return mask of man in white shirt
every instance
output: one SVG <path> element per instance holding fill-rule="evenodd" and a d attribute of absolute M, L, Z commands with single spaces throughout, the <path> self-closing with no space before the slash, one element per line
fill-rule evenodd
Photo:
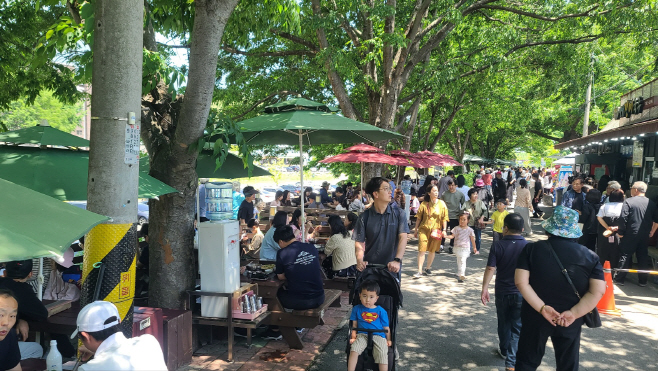
<path fill-rule="evenodd" d="M 83 360 L 88 360 L 93 353 L 94 358 L 78 368 L 83 371 L 102 370 L 133 370 L 140 371 L 153 370 L 166 371 L 167 367 L 165 363 L 163 353 L 157 340 L 151 335 L 143 335 L 139 337 L 128 339 L 122 333 L 120 327 L 120 316 L 116 306 L 112 303 L 104 301 L 96 301 L 82 308 L 77 318 L 77 329 L 70 338 L 80 337 L 85 349 L 80 349 L 83 355 Z"/>

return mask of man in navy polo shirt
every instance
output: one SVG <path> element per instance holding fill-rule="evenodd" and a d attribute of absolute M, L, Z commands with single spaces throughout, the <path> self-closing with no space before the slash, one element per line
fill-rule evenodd
<path fill-rule="evenodd" d="M 282 248 L 277 252 L 276 259 L 275 272 L 280 280 L 286 280 L 285 288 L 281 288 L 277 294 L 282 305 L 286 308 L 296 310 L 301 310 L 317 308 L 324 302 L 324 290 L 318 251 L 313 245 L 296 241 L 294 233 L 290 225 L 275 229 L 273 240 Z"/>
<path fill-rule="evenodd" d="M 524 221 L 521 215 L 513 213 L 505 216 L 503 230 L 503 239 L 493 243 L 491 247 L 483 281 L 481 296 L 482 303 L 486 305 L 490 300 L 488 288 L 492 277 L 496 272 L 495 289 L 495 300 L 498 322 L 499 347 L 498 354 L 505 359 L 506 370 L 514 370 L 519 337 L 521 329 L 521 308 L 523 299 L 515 284 L 514 279 L 518 257 L 525 246 L 528 242 L 522 236 Z"/>

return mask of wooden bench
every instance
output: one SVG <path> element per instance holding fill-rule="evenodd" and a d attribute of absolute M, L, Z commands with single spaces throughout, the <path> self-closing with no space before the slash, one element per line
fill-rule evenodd
<path fill-rule="evenodd" d="M 325 289 L 325 300 L 321 306 L 317 308 L 306 310 L 294 310 L 291 312 L 279 309 L 272 311 L 269 321 L 269 325 L 278 325 L 281 333 L 291 349 L 303 349 L 303 344 L 299 335 L 296 331 L 295 327 L 310 328 L 314 328 L 319 325 L 324 325 L 323 315 L 328 307 L 340 307 L 340 296 L 342 292 L 338 290 Z"/>

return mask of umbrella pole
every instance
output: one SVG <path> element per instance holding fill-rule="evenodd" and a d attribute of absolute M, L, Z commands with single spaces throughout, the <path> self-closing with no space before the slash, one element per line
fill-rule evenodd
<path fill-rule="evenodd" d="M 299 137 L 300 171 L 300 187 L 302 192 L 300 198 L 301 202 L 301 224 L 300 222 L 302 233 L 302 241 L 305 242 L 306 240 L 306 229 L 304 208 L 305 204 L 304 193 L 305 195 L 304 188 L 303 163 L 303 136 L 301 128 L 299 131 Z"/>
<path fill-rule="evenodd" d="M 37 279 L 37 282 L 39 289 L 37 293 L 38 299 L 41 301 L 43 298 L 43 287 L 42 287 L 45 280 L 43 274 L 43 259 L 45 258 L 39 258 L 39 267 Z"/>
<path fill-rule="evenodd" d="M 363 182 L 364 165 L 363 161 L 362 163 L 361 161 L 361 190 L 363 190 L 364 183 Z"/>

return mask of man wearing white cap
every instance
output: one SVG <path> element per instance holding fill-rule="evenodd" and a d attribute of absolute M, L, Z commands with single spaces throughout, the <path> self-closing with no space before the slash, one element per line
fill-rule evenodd
<path fill-rule="evenodd" d="M 120 317 L 116 306 L 112 303 L 104 301 L 96 301 L 82 308 L 77 318 L 77 328 L 71 337 L 73 339 L 78 335 L 86 349 L 80 349 L 83 353 L 83 360 L 89 359 L 92 352 L 94 356 L 92 360 L 80 367 L 81 371 L 104 370 L 167 370 L 162 351 L 158 342 L 153 336 L 147 334 L 135 338 L 127 339 L 120 330 Z"/>

